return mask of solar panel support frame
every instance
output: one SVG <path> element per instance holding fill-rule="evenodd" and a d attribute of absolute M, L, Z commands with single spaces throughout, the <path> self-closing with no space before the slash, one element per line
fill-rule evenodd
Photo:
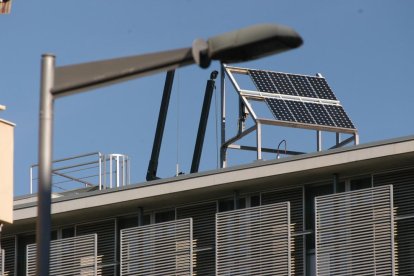
<path fill-rule="evenodd" d="M 294 122 L 258 117 L 249 100 L 265 101 L 266 98 L 290 100 L 313 104 L 326 104 L 334 107 L 337 106 L 342 108 L 339 101 L 335 99 L 321 99 L 295 95 L 290 95 L 266 92 L 243 89 L 236 80 L 235 75 L 239 74 L 244 75 L 249 75 L 249 69 L 222 64 L 221 69 L 221 137 L 220 160 L 220 166 L 223 168 L 227 166 L 227 150 L 232 149 L 253 151 L 257 151 L 257 160 L 262 160 L 262 152 L 277 153 L 277 149 L 263 147 L 262 142 L 262 126 L 266 125 L 305 129 L 316 131 L 316 151 L 322 151 L 322 131 L 336 133 L 335 144 L 327 149 L 339 148 L 353 142 L 357 146 L 359 143 L 359 135 L 356 128 L 352 128 L 313 124 L 301 122 Z M 239 112 L 238 130 L 236 135 L 226 140 L 226 77 L 228 77 L 231 84 L 239 96 L 239 103 L 242 103 L 248 112 L 253 122 L 253 126 L 246 128 L 240 126 L 245 124 L 240 121 L 241 117 Z M 256 131 L 256 146 L 236 144 L 242 138 L 252 133 Z M 296 155 L 305 153 L 300 151 L 288 150 L 284 155 Z M 346 134 L 351 136 L 343 140 L 340 134 Z M 323 78 L 321 74 L 317 73 L 316 77 Z"/>

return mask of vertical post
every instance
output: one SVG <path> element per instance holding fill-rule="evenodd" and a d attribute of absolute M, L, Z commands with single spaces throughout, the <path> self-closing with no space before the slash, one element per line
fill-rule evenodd
<path fill-rule="evenodd" d="M 138 226 L 143 226 L 144 224 L 144 211 L 143 207 L 138 207 Z"/>
<path fill-rule="evenodd" d="M 339 182 L 339 178 L 338 174 L 335 173 L 333 176 L 333 193 L 337 193 L 338 186 Z"/>
<path fill-rule="evenodd" d="M 39 126 L 39 143 L 38 162 L 39 166 L 38 199 L 38 214 L 36 234 L 37 250 L 37 271 L 36 275 L 43 276 L 49 276 L 51 225 L 51 196 L 52 174 L 52 153 L 53 131 L 53 96 L 51 92 L 54 85 L 55 55 L 46 54 L 42 55 L 41 76 L 41 80 Z"/>
<path fill-rule="evenodd" d="M 113 162 L 112 157 L 113 157 L 111 153 L 109 156 L 108 154 L 109 160 L 109 167 L 110 173 L 109 171 L 110 183 L 110 188 L 113 188 L 113 164 L 112 164 Z"/>
<path fill-rule="evenodd" d="M 261 160 L 262 158 L 262 149 L 261 132 L 261 123 L 259 122 L 257 122 L 257 128 L 256 133 L 257 131 L 257 138 L 256 136 L 257 142 L 257 160 Z"/>
<path fill-rule="evenodd" d="M 31 166 L 30 169 L 30 194 L 33 194 L 33 166 Z"/>
<path fill-rule="evenodd" d="M 240 209 L 239 199 L 240 199 L 239 193 L 236 189 L 233 193 L 233 201 L 234 207 L 233 205 L 234 210 Z"/>
<path fill-rule="evenodd" d="M 360 134 L 356 133 L 354 135 L 354 145 L 359 145 L 359 135 Z"/>
<path fill-rule="evenodd" d="M 317 135 L 317 150 L 318 152 L 322 150 L 322 134 L 321 136 L 322 132 L 319 130 L 318 129 L 316 133 Z"/>
<path fill-rule="evenodd" d="M 227 148 L 224 147 L 225 141 L 226 118 L 225 101 L 225 71 L 224 66 L 225 65 L 221 64 L 221 136 L 220 157 L 220 166 L 221 168 L 225 168 L 227 164 L 227 159 L 226 154 Z"/>
<path fill-rule="evenodd" d="M 120 171 L 121 173 L 120 166 L 120 156 L 118 155 L 115 156 L 116 164 L 116 186 L 117 188 L 120 187 Z"/>
<path fill-rule="evenodd" d="M 338 146 L 341 142 L 341 134 L 337 132 L 336 133 L 336 145 Z"/>

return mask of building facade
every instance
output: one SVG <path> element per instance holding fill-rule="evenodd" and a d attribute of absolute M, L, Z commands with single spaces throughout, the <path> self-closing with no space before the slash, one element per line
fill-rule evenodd
<path fill-rule="evenodd" d="M 333 275 L 414 275 L 414 168 L 414 136 L 267 161 L 260 161 L 247 165 L 112 188 L 102 189 L 89 188 L 54 194 L 52 212 L 51 274 L 58 275 Z M 28 195 L 14 199 L 14 224 L 4 227 L 1 239 L 3 253 L 4 275 L 34 275 L 35 259 L 36 195 Z"/>

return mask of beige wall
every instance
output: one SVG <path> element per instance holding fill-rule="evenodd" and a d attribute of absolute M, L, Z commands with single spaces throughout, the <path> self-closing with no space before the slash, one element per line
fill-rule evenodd
<path fill-rule="evenodd" d="M 0 119 L 0 222 L 13 223 L 13 169 L 14 147 L 14 124 L 8 122 Z"/>

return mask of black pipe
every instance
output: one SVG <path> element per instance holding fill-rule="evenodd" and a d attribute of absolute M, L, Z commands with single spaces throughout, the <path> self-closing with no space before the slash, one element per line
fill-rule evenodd
<path fill-rule="evenodd" d="M 208 119 L 211 102 L 212 97 L 215 86 L 215 80 L 218 74 L 218 71 L 213 71 L 210 76 L 210 80 L 207 81 L 204 99 L 202 109 L 198 130 L 193 156 L 190 173 L 198 172 L 202 151 Z"/>
<path fill-rule="evenodd" d="M 173 83 L 175 70 L 167 71 L 166 77 L 163 94 L 157 125 L 156 132 L 154 139 L 152 151 L 151 156 L 149 163 L 146 177 L 147 181 L 155 180 L 160 178 L 156 177 L 159 157 L 162 141 L 167 115 L 169 104 Z"/>

